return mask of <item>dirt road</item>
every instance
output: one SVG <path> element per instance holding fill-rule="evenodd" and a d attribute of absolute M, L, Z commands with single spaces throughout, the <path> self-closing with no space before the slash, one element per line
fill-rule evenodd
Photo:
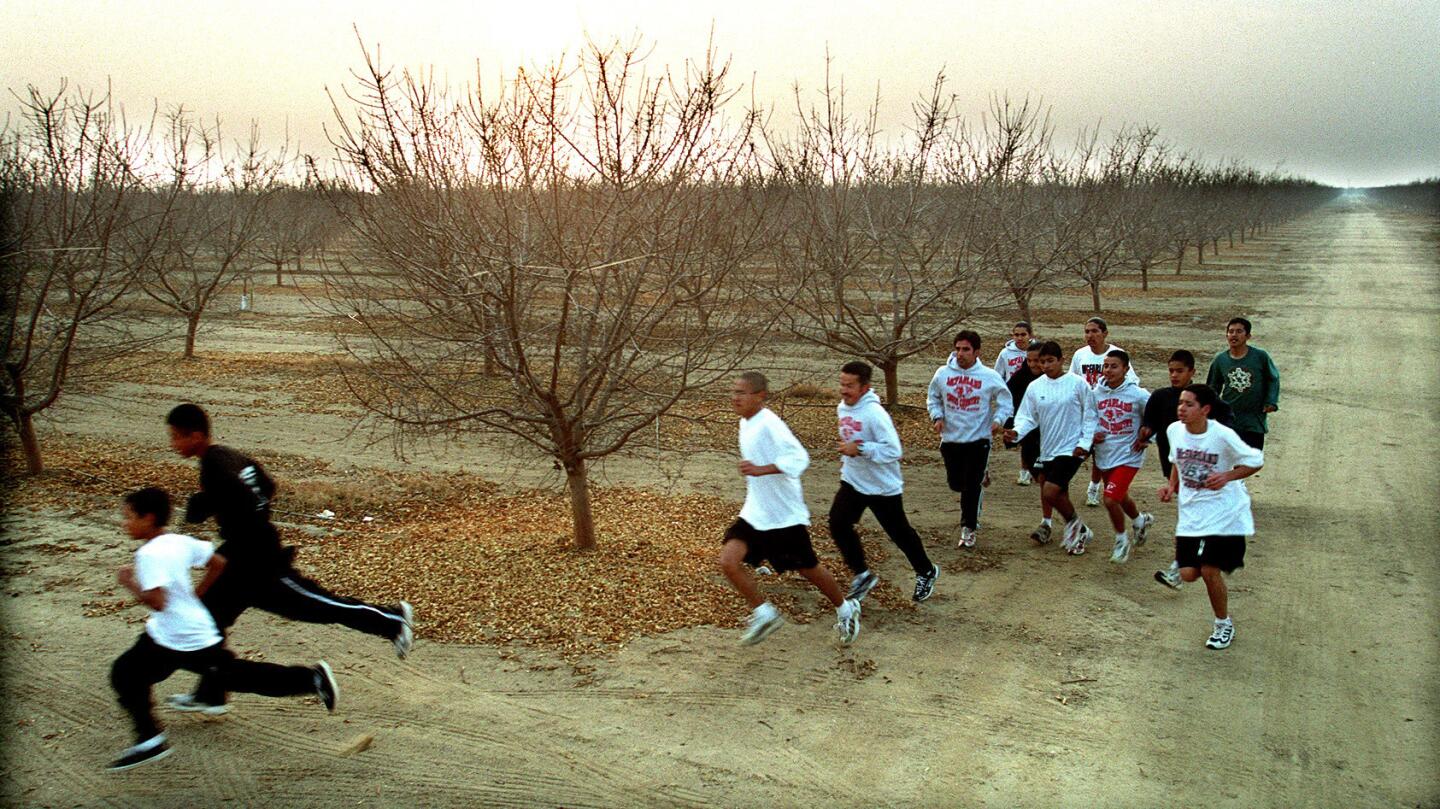
<path fill-rule="evenodd" d="M 1356 203 L 1331 205 L 1231 254 L 1204 271 L 1219 275 L 1248 256 L 1260 265 L 1214 292 L 1256 320 L 1256 342 L 1277 357 L 1284 385 L 1263 472 L 1253 480 L 1258 531 L 1244 569 L 1231 581 L 1238 640 L 1224 653 L 1202 649 L 1210 621 L 1202 587 L 1169 592 L 1150 579 L 1165 562 L 1174 509 L 1154 503 L 1155 469 L 1136 481 L 1160 519 L 1151 542 L 1125 567 L 1029 545 L 1034 489 L 992 487 L 977 572 L 960 572 L 955 548 L 931 548 L 946 572 L 933 599 L 915 612 L 867 608 L 860 641 L 841 650 L 822 622 L 789 626 L 758 647 L 739 648 L 732 628 L 698 628 L 635 642 L 614 656 L 574 667 L 535 651 L 421 643 L 410 662 L 396 662 L 387 646 L 332 628 L 296 627 L 264 615 L 247 615 L 235 637 L 237 652 L 283 662 L 327 658 L 341 677 L 341 709 L 334 717 L 312 703 L 238 696 L 235 711 L 220 720 L 165 715 L 176 754 L 164 762 L 114 776 L 101 769 L 129 737 L 106 682 L 108 664 L 138 632 L 137 610 L 92 619 L 81 616 L 122 552 L 113 526 L 96 517 L 26 512 L 9 517 L 5 565 L 3 804 L 30 806 L 546 806 L 1193 806 L 1435 806 L 1440 800 L 1440 519 L 1436 483 L 1440 468 L 1440 254 L 1436 224 Z M 934 466 L 912 468 L 907 500 L 922 526 L 939 527 L 955 509 Z M 1221 348 L 1223 324 L 1205 320 L 1184 336 Z M 905 587 L 908 575 L 896 553 L 880 573 Z M 806 477 L 812 500 L 823 501 L 834 481 Z M 124 431 L 97 414 L 74 429 Z M 157 689 L 160 695 L 189 685 L 183 674 Z M 366 751 L 346 751 L 364 736 L 374 740 Z M 1103 517 L 1085 512 L 1102 537 Z"/>

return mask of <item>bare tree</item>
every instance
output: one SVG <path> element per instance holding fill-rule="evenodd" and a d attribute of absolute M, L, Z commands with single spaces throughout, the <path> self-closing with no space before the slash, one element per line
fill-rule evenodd
<path fill-rule="evenodd" d="M 139 265 L 148 259 L 168 211 L 140 204 L 145 181 L 139 172 L 149 129 L 130 126 L 114 112 L 109 97 L 68 91 L 64 84 L 51 96 L 31 85 L 21 101 L 25 115 L 19 129 L 0 133 L 0 302 L 3 306 L 4 375 L 0 377 L 0 407 L 16 429 L 31 474 L 45 468 L 32 418 L 59 400 L 68 380 L 87 364 L 101 364 L 134 345 L 123 315 L 125 299 Z"/>
<path fill-rule="evenodd" d="M 297 273 L 303 269 L 304 259 L 323 248 L 334 229 L 334 213 L 321 193 L 314 178 L 308 176 L 300 185 L 284 185 L 276 188 L 265 208 L 265 215 L 257 236 L 253 252 L 258 260 L 274 268 L 274 286 L 283 286 L 286 267 Z"/>
<path fill-rule="evenodd" d="M 148 296 L 185 319 L 184 359 L 193 359 L 200 320 L 215 299 L 255 266 L 255 247 L 263 232 L 264 218 L 285 159 L 271 156 L 262 148 L 258 130 L 252 125 L 247 143 L 226 147 L 218 124 L 202 125 L 182 108 L 168 115 L 166 141 L 167 175 L 166 184 L 152 193 L 174 208 L 160 249 L 146 266 L 141 287 Z"/>
<path fill-rule="evenodd" d="M 994 299 L 993 290 L 984 284 L 984 257 L 972 248 L 976 211 L 972 185 L 961 181 L 946 168 L 966 164 L 954 154 L 963 148 L 953 97 L 946 95 L 944 73 L 937 75 L 928 93 L 912 104 L 912 129 L 888 147 L 877 145 L 877 98 L 859 119 L 848 113 L 845 87 L 831 85 L 828 69 L 820 106 L 806 108 L 800 90 L 796 89 L 797 127 L 791 138 L 773 132 L 767 137 L 776 180 L 788 199 L 787 233 L 775 252 L 785 282 L 772 293 L 791 304 L 783 310 L 789 331 L 802 340 L 851 357 L 864 358 L 882 369 L 887 406 L 898 400 L 898 364 L 906 358 L 927 350 Z"/>
<path fill-rule="evenodd" d="M 577 548 L 592 549 L 596 541 L 588 481 L 590 463 L 624 448 L 629 440 L 686 397 L 732 375 L 764 337 L 773 315 L 751 293 L 752 262 L 768 239 L 766 197 L 754 187 L 753 115 L 728 123 L 721 112 L 734 93 L 713 53 L 677 72 L 644 73 L 639 43 L 604 47 L 591 43 L 576 62 L 520 73 L 493 98 L 478 90 L 456 101 L 429 77 L 387 72 L 368 53 L 350 114 L 335 108 L 339 130 L 331 137 L 346 165 L 347 219 L 364 262 L 345 260 L 326 278 L 331 302 L 363 327 L 364 336 L 345 343 L 361 369 L 349 378 L 360 402 L 403 437 L 475 430 L 499 431 L 517 437 L 552 459 L 567 477 Z M 483 373 L 487 357 L 499 379 Z"/>

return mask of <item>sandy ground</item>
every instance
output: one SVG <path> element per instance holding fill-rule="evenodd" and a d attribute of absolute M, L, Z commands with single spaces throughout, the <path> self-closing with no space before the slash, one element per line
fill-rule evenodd
<path fill-rule="evenodd" d="M 291 624 L 257 612 L 242 618 L 231 643 L 239 653 L 279 661 L 330 660 L 341 679 L 341 709 L 332 717 L 311 701 L 236 696 L 234 712 L 218 720 L 162 713 L 176 753 L 166 761 L 117 775 L 102 767 L 130 738 L 106 682 L 109 663 L 139 631 L 140 610 L 84 617 L 130 549 L 104 514 L 10 513 L 0 559 L 4 567 L 2 803 L 20 806 L 384 806 L 875 805 L 898 806 L 1434 806 L 1440 803 L 1440 627 L 1436 417 L 1440 414 L 1440 259 L 1436 223 L 1357 203 L 1333 205 L 1158 284 L 1153 294 L 1112 299 L 1114 310 L 1197 314 L 1111 332 L 1114 339 L 1213 351 L 1223 347 L 1224 311 L 1245 311 L 1283 371 L 1282 411 L 1274 417 L 1265 470 L 1252 481 L 1258 533 L 1230 592 L 1239 636 L 1227 652 L 1203 650 L 1210 619 L 1202 587 L 1166 591 L 1150 578 L 1167 560 L 1174 508 L 1156 503 L 1154 457 L 1135 486 L 1160 523 L 1127 567 L 1111 566 L 1100 552 L 1077 558 L 1029 543 L 1036 491 L 1012 485 L 1013 454 L 1002 457 L 986 505 L 977 572 L 961 572 L 956 548 L 935 544 L 930 552 L 945 569 L 933 599 L 914 612 L 868 608 L 858 643 L 838 648 L 824 622 L 790 625 L 758 647 L 737 647 L 733 627 L 702 627 L 644 639 L 575 667 L 542 650 L 420 642 L 410 661 L 398 662 L 386 644 L 330 627 Z M 277 402 L 227 426 L 226 442 L 378 465 L 395 464 L 385 447 L 315 437 L 344 434 L 340 420 L 315 416 L 298 425 Z M 73 397 L 44 428 L 153 445 L 158 406 L 183 392 L 116 390 L 105 396 Z M 950 527 L 958 511 L 937 463 L 908 466 L 907 506 L 919 527 Z M 739 496 L 728 458 L 715 455 L 686 465 L 686 486 Z M 273 331 L 221 324 L 201 341 L 249 350 L 277 339 Z M 807 494 L 819 514 L 834 488 L 833 468 L 821 462 L 806 477 Z M 618 458 L 604 472 L 606 482 L 646 482 L 646 462 Z M 906 370 L 906 396 L 915 401 L 934 364 L 926 360 Z M 414 458 L 412 465 L 441 469 L 470 460 L 463 446 L 447 456 Z M 880 575 L 908 587 L 903 558 L 892 553 Z M 1077 308 L 1065 326 L 1073 349 L 1084 317 Z M 1165 384 L 1154 362 L 1140 370 L 1148 387 Z M 1099 537 L 1109 535 L 1101 511 L 1085 510 Z M 158 696 L 189 685 L 184 673 L 157 688 Z"/>

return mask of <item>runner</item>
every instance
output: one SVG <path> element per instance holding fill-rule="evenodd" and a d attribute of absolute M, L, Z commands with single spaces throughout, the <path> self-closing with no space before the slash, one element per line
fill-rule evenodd
<path fill-rule="evenodd" d="M 1120 350 L 1118 346 L 1108 343 L 1108 326 L 1101 317 L 1091 317 L 1085 324 L 1084 330 L 1085 342 L 1073 355 L 1070 365 L 1070 372 L 1084 378 L 1087 385 L 1093 388 L 1101 380 L 1104 357 L 1111 351 Z M 1090 507 L 1099 506 L 1101 497 L 1101 480 L 1099 471 L 1092 462 L 1090 483 L 1087 488 L 1086 505 Z M 1136 384 L 1140 384 L 1138 376 L 1132 368 L 1126 377 Z"/>
<path fill-rule="evenodd" d="M 343 626 L 391 640 L 398 657 L 407 657 L 413 645 L 413 609 L 403 600 L 392 606 L 380 606 L 333 594 L 293 568 L 294 547 L 282 547 L 277 529 L 271 522 L 271 505 L 277 486 L 258 462 L 231 448 L 211 442 L 210 418 L 200 406 L 188 403 L 175 406 L 167 416 L 171 448 L 183 457 L 198 458 L 200 491 L 188 499 L 185 520 L 196 524 L 214 516 L 222 543 L 217 552 L 228 561 L 224 569 L 202 599 L 223 634 L 251 606 L 294 620 Z M 203 677 L 193 694 L 174 694 L 166 700 L 172 709 L 217 714 L 227 711 L 222 690 L 209 677 Z"/>
<path fill-rule="evenodd" d="M 1179 349 L 1172 354 L 1167 364 L 1170 386 L 1154 392 L 1146 405 L 1140 436 L 1141 441 L 1148 443 L 1152 439 L 1156 442 L 1163 478 L 1168 479 L 1170 475 L 1169 445 L 1166 428 L 1177 420 L 1177 409 L 1180 396 L 1185 388 L 1194 382 L 1195 358 L 1189 350 Z M 1154 577 L 1156 581 L 1175 590 L 1182 586 L 1178 564 L 1173 559 L 1168 569 L 1155 572 Z M 1212 419 L 1223 425 L 1231 426 L 1231 410 L 1223 401 L 1217 400 L 1211 412 Z"/>
<path fill-rule="evenodd" d="M 1078 516 L 1068 495 L 1069 484 L 1084 457 L 1089 453 L 1095 430 L 1095 424 L 1086 422 L 1089 388 L 1081 377 L 1067 373 L 1061 362 L 1061 348 L 1055 341 L 1046 341 L 1040 348 L 1040 361 L 1043 377 L 1032 382 L 1015 416 L 1014 428 L 1005 432 L 1005 439 L 1017 442 L 1036 429 L 1040 429 L 1041 442 L 1038 465 L 1044 476 L 1042 491 L 1047 503 L 1060 512 L 1067 522 L 1061 546 L 1072 555 L 1082 554 L 1093 534 Z M 1043 543 L 1049 540 L 1048 526 L 1042 524 L 1043 532 L 1037 531 L 1032 537 Z"/>
<path fill-rule="evenodd" d="M 211 543 L 163 530 L 170 519 L 171 500 L 164 490 L 151 487 L 132 492 L 124 498 L 122 529 L 132 538 L 144 543 L 134 553 L 134 564 L 119 567 L 116 580 L 151 611 L 144 628 L 134 645 L 113 663 L 110 679 L 119 703 L 132 718 L 137 740 L 107 767 L 112 771 L 126 770 L 167 756 L 172 752 L 152 707 L 152 687 L 179 669 L 196 672 L 225 690 L 276 696 L 317 694 L 326 709 L 333 712 L 339 692 L 330 668 L 323 660 L 312 667 L 280 665 L 239 659 L 227 648 L 217 624 L 198 598 L 223 575 L 227 559 L 213 551 Z M 192 585 L 191 568 L 203 568 L 207 572 L 198 586 Z"/>
<path fill-rule="evenodd" d="M 1008 382 L 1013 375 L 1024 367 L 1028 350 L 1032 342 L 1033 332 L 1030 322 L 1024 321 L 1019 321 L 1012 327 L 1011 338 L 999 352 L 993 366 L 994 370 L 1001 376 L 1002 380 Z"/>
<path fill-rule="evenodd" d="M 1215 618 L 1213 630 L 1205 645 L 1209 649 L 1226 649 L 1232 642 L 1236 631 L 1228 609 L 1228 594 L 1223 575 L 1243 566 L 1247 537 L 1254 533 L 1249 493 L 1242 480 L 1263 467 L 1263 452 L 1245 443 L 1236 432 L 1207 418 L 1218 396 L 1206 385 L 1191 385 L 1182 393 L 1178 410 L 1179 421 L 1167 428 L 1172 465 L 1171 477 L 1158 491 L 1161 502 L 1168 502 L 1179 493 L 1176 535 L 1176 554 L 1182 580 L 1190 582 L 1203 577 Z"/>
<path fill-rule="evenodd" d="M 1031 382 L 1043 375 L 1039 369 L 1039 351 L 1041 342 L 1032 340 L 1026 348 L 1026 362 L 1005 382 L 1011 394 L 1012 402 L 1018 407 Z M 1033 480 L 1034 464 L 1038 457 L 1039 443 L 1039 431 L 1033 431 L 1019 444 L 1020 470 L 1016 485 L 1029 486 Z M 1006 429 L 1013 427 L 1013 413 L 1004 425 Z M 1005 443 L 1006 449 L 1014 449 L 1016 445 Z M 1048 505 L 1045 509 L 1045 516 L 1049 516 Z"/>
<path fill-rule="evenodd" d="M 948 486 L 961 496 L 961 517 L 957 547 L 973 548 L 976 543 L 981 497 L 987 469 L 992 435 L 1003 431 L 1005 422 L 1013 414 L 1013 403 L 1008 389 L 998 373 L 977 361 L 982 339 L 974 330 L 965 330 L 956 335 L 952 356 L 936 372 L 927 389 L 927 409 L 935 430 L 941 439 L 941 453 L 946 467 Z"/>
<path fill-rule="evenodd" d="M 1262 349 L 1248 346 L 1252 325 L 1245 317 L 1235 317 L 1228 322 L 1226 332 L 1229 349 L 1217 354 L 1210 365 L 1206 382 L 1234 412 L 1234 431 L 1250 446 L 1263 450 L 1267 426 L 1267 415 L 1278 410 L 1280 375 L 1270 355 Z"/>
<path fill-rule="evenodd" d="M 940 570 L 927 556 L 921 539 L 908 521 L 903 506 L 903 479 L 899 462 L 903 452 L 893 421 L 870 386 L 874 368 L 867 363 L 856 361 L 843 366 L 839 376 L 841 402 L 837 407 L 839 438 L 836 447 L 841 456 L 841 482 L 830 509 L 828 520 L 831 534 L 854 577 L 847 598 L 860 602 L 878 582 L 878 576 L 869 569 L 855 525 L 868 508 L 894 544 L 906 555 L 916 575 L 913 598 L 918 603 L 929 598 Z"/>
<path fill-rule="evenodd" d="M 1126 532 L 1125 517 L 1133 519 L 1133 546 L 1144 544 L 1153 518 L 1149 513 L 1141 513 L 1129 495 L 1129 488 L 1143 462 L 1146 443 L 1140 439 L 1141 421 L 1146 403 L 1150 397 L 1148 391 L 1126 378 L 1130 357 L 1119 349 L 1107 353 L 1102 366 L 1102 378 L 1089 394 L 1087 420 L 1096 423 L 1093 465 L 1100 471 L 1104 485 L 1104 504 L 1116 533 L 1111 562 L 1119 564 L 1129 560 L 1132 549 L 1132 537 Z"/>
<path fill-rule="evenodd" d="M 741 373 L 732 387 L 731 406 L 741 418 L 739 426 L 740 474 L 746 478 L 747 492 L 739 517 L 725 534 L 719 560 L 722 572 L 753 609 L 749 624 L 741 639 L 742 644 L 757 644 L 785 622 L 774 605 L 761 597 L 753 577 L 742 564 L 759 565 L 767 562 L 776 573 L 795 570 L 820 589 L 836 608 L 836 629 L 842 643 L 851 643 L 860 631 L 861 602 L 845 598 L 833 576 L 817 561 L 808 531 L 810 516 L 803 497 L 800 477 L 809 464 L 808 454 L 783 421 L 764 405 L 768 394 L 768 379 L 759 372 Z"/>

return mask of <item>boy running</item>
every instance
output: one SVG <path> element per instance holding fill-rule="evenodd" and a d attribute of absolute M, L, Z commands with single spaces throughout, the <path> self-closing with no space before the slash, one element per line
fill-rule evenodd
<path fill-rule="evenodd" d="M 1128 493 L 1131 483 L 1143 463 L 1146 444 L 1140 439 L 1141 419 L 1150 393 L 1125 377 L 1130 365 L 1127 353 L 1118 349 L 1108 353 L 1103 362 L 1101 379 L 1090 392 L 1088 420 L 1098 426 L 1094 436 L 1094 467 L 1100 471 L 1104 485 L 1104 504 L 1116 533 L 1111 562 L 1119 564 L 1129 560 L 1132 548 L 1132 537 L 1126 532 L 1125 517 L 1133 519 L 1133 545 L 1143 544 L 1153 517 L 1148 513 L 1140 513 Z"/>
<path fill-rule="evenodd" d="M 725 533 L 718 563 L 723 573 L 753 610 L 749 624 L 740 641 L 746 645 L 757 643 L 783 625 L 783 618 L 772 603 L 762 598 L 751 574 L 741 564 L 759 565 L 767 561 L 776 574 L 794 569 L 820 589 L 836 608 L 836 629 L 842 643 L 851 643 L 860 632 L 860 601 L 845 598 L 833 576 L 817 561 L 808 531 L 810 515 L 804 501 L 800 479 L 809 462 L 808 454 L 783 421 L 763 404 L 768 396 L 768 379 L 758 371 L 741 374 L 732 387 L 731 405 L 740 418 L 739 435 L 740 462 L 737 469 L 747 482 L 747 494 L 738 519 Z"/>
<path fill-rule="evenodd" d="M 1235 630 L 1228 608 L 1228 593 L 1222 573 L 1230 573 L 1243 565 L 1247 537 L 1254 532 L 1249 493 L 1242 481 L 1263 467 L 1263 452 L 1246 444 L 1235 431 L 1208 419 L 1217 397 L 1214 391 L 1206 385 L 1191 385 L 1181 394 L 1177 422 L 1168 428 L 1172 469 L 1168 483 L 1159 489 L 1159 499 L 1164 503 L 1179 495 L 1176 535 L 1176 555 L 1182 580 L 1190 582 L 1203 577 L 1215 618 L 1213 632 L 1204 644 L 1209 649 L 1226 649 L 1233 641 Z"/>
<path fill-rule="evenodd" d="M 1149 442 L 1152 438 L 1156 442 L 1162 475 L 1167 480 L 1170 476 L 1169 443 L 1166 431 L 1169 425 L 1176 421 L 1179 398 L 1185 388 L 1193 383 L 1195 359 L 1191 351 L 1180 349 L 1172 354 L 1167 364 L 1170 386 L 1154 392 L 1146 405 L 1140 436 L 1140 441 Z M 1182 586 L 1178 564 L 1172 560 L 1169 569 L 1155 572 L 1155 581 L 1177 590 Z M 1210 415 L 1210 419 L 1227 426 L 1231 426 L 1231 412 L 1228 405 L 1217 399 Z"/>
<path fill-rule="evenodd" d="M 1012 327 L 1011 338 L 999 352 L 993 366 L 994 370 L 1001 376 L 1002 380 L 1007 382 L 1025 365 L 1027 352 L 1032 342 L 1033 331 L 1030 323 L 1026 321 L 1019 321 Z"/>
<path fill-rule="evenodd" d="M 189 403 L 176 406 L 167 416 L 171 448 L 185 458 L 199 458 L 200 491 L 189 498 L 185 515 L 186 522 L 198 523 L 214 516 L 222 543 L 218 552 L 228 563 L 202 598 L 222 633 L 229 629 L 246 609 L 252 606 L 290 619 L 314 623 L 338 624 L 390 640 L 398 656 L 404 658 L 413 647 L 413 609 L 403 600 L 392 606 L 380 606 L 333 594 L 293 569 L 294 548 L 283 547 L 269 514 L 277 486 L 258 462 L 231 448 L 211 442 L 209 417 L 201 407 Z M 204 676 L 193 694 L 174 694 L 166 701 L 174 710 L 225 713 L 223 691 Z"/>
<path fill-rule="evenodd" d="M 916 575 L 913 598 L 917 603 L 931 597 L 939 568 L 929 558 L 918 535 L 908 521 L 903 506 L 903 480 L 899 462 L 903 452 L 891 418 L 870 386 L 874 368 L 867 363 L 856 361 L 843 366 L 839 377 L 841 402 L 837 407 L 839 438 L 836 447 L 841 456 L 841 482 L 830 509 L 828 520 L 831 534 L 847 565 L 854 576 L 847 598 L 860 602 L 880 580 L 868 567 L 863 547 L 854 527 L 868 507 L 893 543 L 906 555 Z"/>
<path fill-rule="evenodd" d="M 1279 372 L 1269 354 L 1262 349 L 1248 346 L 1252 325 L 1245 317 L 1234 317 L 1227 324 L 1226 334 L 1229 348 L 1215 356 L 1208 370 L 1206 383 L 1234 412 L 1234 431 L 1250 446 L 1263 450 L 1267 426 L 1267 414 L 1277 411 L 1280 388 Z"/>
<path fill-rule="evenodd" d="M 1069 371 L 1084 378 L 1087 385 L 1093 388 L 1101 380 L 1104 357 L 1111 351 L 1120 350 L 1118 346 L 1108 343 L 1108 325 L 1101 317 L 1092 317 L 1085 323 L 1084 330 L 1085 343 L 1073 354 Z M 1092 464 L 1090 484 L 1087 488 L 1086 505 L 1092 507 L 1100 504 L 1102 486 L 1099 470 Z M 1140 380 L 1133 368 L 1127 374 L 1127 378 L 1138 385 Z"/>
<path fill-rule="evenodd" d="M 1009 390 L 998 373 L 978 361 L 981 337 L 974 330 L 963 330 L 955 337 L 953 353 L 934 375 L 928 387 L 927 408 L 935 430 L 941 439 L 941 453 L 946 467 L 948 487 L 961 495 L 961 514 L 958 547 L 973 548 L 976 543 L 980 503 L 988 462 L 992 435 L 1001 432 L 1014 409 Z"/>
<path fill-rule="evenodd" d="M 1041 343 L 1037 341 L 1031 341 L 1026 350 L 1026 361 L 1005 381 L 1014 404 L 1017 408 L 1031 382 L 1044 375 L 1039 370 L 1039 351 Z M 1034 466 L 1038 456 L 1040 437 L 1038 431 L 1033 431 L 1019 444 L 1020 470 L 1016 485 L 1027 486 L 1033 481 Z M 1005 421 L 1005 429 L 1013 428 L 1013 415 Z M 1005 446 L 1010 449 L 1016 446 L 1007 442 Z M 1048 507 L 1045 507 L 1045 516 L 1049 516 Z"/>
<path fill-rule="evenodd" d="M 110 680 L 119 703 L 132 717 L 137 741 L 108 766 L 111 771 L 126 770 L 168 756 L 171 752 L 161 727 L 153 715 L 151 688 L 179 669 L 200 673 L 220 689 L 274 696 L 317 694 L 326 709 L 333 712 L 339 692 L 330 668 L 323 660 L 312 667 L 279 665 L 238 659 L 224 644 L 223 636 L 199 599 L 224 571 L 227 559 L 213 551 L 211 543 L 164 531 L 172 508 L 166 491 L 152 487 L 133 492 L 124 498 L 122 527 L 129 536 L 143 543 L 134 555 L 134 564 L 119 567 L 116 580 L 151 611 L 144 630 L 133 646 L 113 663 Z M 198 588 L 192 585 L 190 569 L 202 568 L 207 571 Z"/>
<path fill-rule="evenodd" d="M 1043 475 L 1042 495 L 1047 503 L 1065 518 L 1066 524 L 1062 546 L 1072 555 L 1083 554 L 1092 533 L 1078 516 L 1068 495 L 1069 483 L 1092 445 L 1095 429 L 1095 423 L 1087 423 L 1087 401 L 1090 390 L 1081 377 L 1068 373 L 1061 363 L 1061 348 L 1055 341 L 1046 341 L 1040 348 L 1040 361 L 1043 377 L 1032 382 L 1015 416 L 1014 428 L 1005 432 L 1006 441 L 1017 442 L 1034 430 L 1039 428 L 1042 440 L 1038 464 Z M 1041 529 L 1031 536 L 1043 544 L 1049 540 L 1049 518 L 1045 518 Z"/>

